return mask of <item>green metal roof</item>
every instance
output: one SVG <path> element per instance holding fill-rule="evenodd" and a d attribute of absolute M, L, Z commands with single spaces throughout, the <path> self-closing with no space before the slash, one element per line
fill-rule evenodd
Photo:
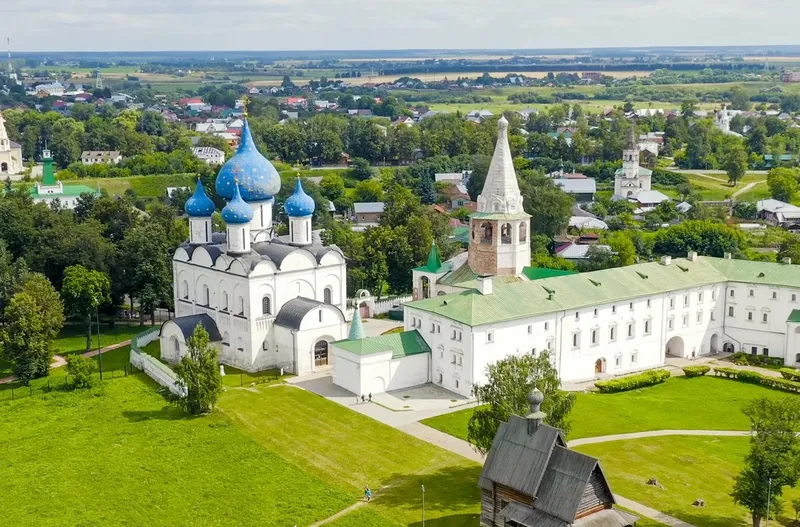
<path fill-rule="evenodd" d="M 32 197 L 36 197 L 49 198 L 53 199 L 61 197 L 74 197 L 86 193 L 95 195 L 99 194 L 97 189 L 82 185 L 73 185 L 63 184 L 63 193 L 52 194 L 54 193 L 38 194 L 37 189 L 34 185 L 29 191 Z"/>
<path fill-rule="evenodd" d="M 477 279 L 478 275 L 472 271 L 468 264 L 469 263 L 464 263 L 461 267 L 441 278 L 438 282 L 439 284 L 450 285 L 454 285 L 459 284 Z"/>
<path fill-rule="evenodd" d="M 435 273 L 449 272 L 451 268 L 450 264 L 442 264 L 436 244 L 434 242 L 431 247 L 426 265 L 413 269 L 422 272 Z"/>
<path fill-rule="evenodd" d="M 366 335 L 363 326 L 362 319 L 360 315 L 360 310 L 356 307 L 351 323 L 351 325 L 348 336 L 348 340 L 358 340 L 366 338 Z"/>
<path fill-rule="evenodd" d="M 391 351 L 393 359 L 400 358 L 407 356 L 430 352 L 430 348 L 417 330 L 403 332 L 390 334 L 377 337 L 368 338 L 357 340 L 345 340 L 334 342 L 335 346 L 357 355 L 363 356 Z"/>
<path fill-rule="evenodd" d="M 544 268 L 530 267 L 525 267 L 522 271 L 523 275 L 530 280 L 539 280 L 552 277 L 576 274 L 576 271 L 561 270 Z"/>
<path fill-rule="evenodd" d="M 469 227 L 454 227 L 451 232 L 451 237 L 457 241 L 461 243 L 468 244 L 470 240 L 470 231 Z"/>
<path fill-rule="evenodd" d="M 471 326 L 475 326 L 616 302 L 646 296 L 729 281 L 787 286 L 800 288 L 800 267 L 773 263 L 700 257 L 694 262 L 687 259 L 673 259 L 671 265 L 666 266 L 653 262 L 592 272 L 551 277 L 528 282 L 507 284 L 497 280 L 490 295 L 481 295 L 476 289 L 408 303 L 404 306 L 433 313 Z"/>
<path fill-rule="evenodd" d="M 56 185 L 56 181 L 53 168 L 53 159 L 49 157 L 43 158 L 42 184 L 46 186 L 52 186 Z"/>
<path fill-rule="evenodd" d="M 791 313 L 789 317 L 787 318 L 787 322 L 796 323 L 800 323 L 800 310 L 794 309 Z"/>

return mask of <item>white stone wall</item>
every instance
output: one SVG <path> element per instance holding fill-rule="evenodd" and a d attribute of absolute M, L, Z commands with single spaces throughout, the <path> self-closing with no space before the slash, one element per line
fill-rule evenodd
<path fill-rule="evenodd" d="M 362 356 L 357 355 L 332 345 L 336 365 L 333 376 L 333 382 L 356 395 L 362 395 L 374 394 L 417 386 L 429 382 L 428 373 L 429 369 L 430 353 L 425 353 L 394 359 L 390 351 Z"/>

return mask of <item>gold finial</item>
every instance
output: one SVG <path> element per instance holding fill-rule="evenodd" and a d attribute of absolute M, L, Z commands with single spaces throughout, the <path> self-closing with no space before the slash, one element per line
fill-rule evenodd
<path fill-rule="evenodd" d="M 244 95 L 242 98 L 243 106 L 243 116 L 246 117 L 248 116 L 248 105 L 250 101 L 250 99 L 248 95 Z"/>

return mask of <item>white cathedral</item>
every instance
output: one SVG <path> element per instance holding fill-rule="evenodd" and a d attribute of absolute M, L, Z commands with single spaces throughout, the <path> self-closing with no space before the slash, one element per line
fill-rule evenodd
<path fill-rule="evenodd" d="M 336 246 L 323 246 L 311 225 L 316 202 L 304 191 L 299 178 L 292 196 L 283 205 L 289 220 L 289 235 L 274 236 L 273 219 L 274 196 L 280 191 L 281 178 L 271 163 L 258 152 L 246 122 L 238 151 L 219 171 L 215 184 L 216 193 L 228 201 L 222 212 L 227 232 L 212 233 L 212 217 L 215 207 L 198 180 L 196 191 L 184 206 L 190 221 L 190 240 L 177 249 L 173 259 L 174 302 L 176 318 L 163 324 L 160 335 L 161 356 L 167 361 L 176 362 L 187 352 L 186 342 L 199 323 L 204 327 L 219 350 L 221 363 L 252 372 L 276 367 L 300 375 L 330 368 L 329 343 L 345 337 L 346 267 L 342 251 Z"/>
<path fill-rule="evenodd" d="M 737 351 L 779 358 L 788 366 L 800 367 L 800 267 L 787 262 L 771 263 L 702 256 L 691 250 L 682 258 L 663 257 L 660 261 L 584 273 L 567 273 L 530 267 L 530 217 L 525 212 L 507 140 L 507 121 L 501 117 L 496 148 L 476 211 L 470 217 L 469 251 L 442 263 L 434 245 L 426 265 L 413 270 L 414 301 L 404 304 L 404 332 L 366 339 L 356 318 L 348 339 L 333 343 L 334 383 L 356 394 L 375 393 L 431 382 L 468 397 L 474 384 L 485 382 L 487 365 L 511 355 L 548 353 L 563 382 L 576 382 L 619 375 L 664 366 L 668 356 L 690 359 L 723 351 Z M 636 171 L 638 152 L 634 143 L 626 150 L 624 194 L 649 188 L 649 180 Z"/>
<path fill-rule="evenodd" d="M 1 112 L 0 115 L 0 178 L 4 179 L 8 176 L 17 174 L 22 171 L 24 167 L 23 163 L 21 146 L 10 140 L 5 127 L 5 122 Z"/>

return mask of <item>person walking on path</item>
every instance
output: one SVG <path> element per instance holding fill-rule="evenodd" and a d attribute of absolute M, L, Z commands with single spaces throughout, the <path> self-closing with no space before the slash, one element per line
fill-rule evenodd
<path fill-rule="evenodd" d="M 364 492 L 364 496 L 367 502 L 370 502 L 372 494 L 371 490 L 368 485 L 365 488 Z"/>
<path fill-rule="evenodd" d="M 368 396 L 368 399 L 371 404 L 372 401 L 372 396 L 371 391 Z"/>
<path fill-rule="evenodd" d="M 366 399 L 365 396 L 365 395 L 362 394 L 361 397 L 361 402 L 364 403 Z"/>

